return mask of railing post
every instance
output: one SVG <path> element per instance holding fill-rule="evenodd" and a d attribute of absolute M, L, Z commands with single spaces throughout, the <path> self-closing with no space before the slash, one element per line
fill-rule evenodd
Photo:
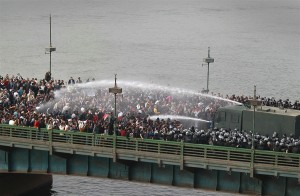
<path fill-rule="evenodd" d="M 158 143 L 158 153 L 160 156 L 160 143 Z"/>
<path fill-rule="evenodd" d="M 116 162 L 116 140 L 117 142 L 116 137 L 117 137 L 114 133 L 113 142 L 113 162 Z"/>
<path fill-rule="evenodd" d="M 180 144 L 180 170 L 183 170 L 184 168 L 184 144 L 183 139 Z"/>
<path fill-rule="evenodd" d="M 160 142 L 158 142 L 158 158 L 157 162 L 159 167 L 161 167 L 161 163 L 160 152 Z"/>
<path fill-rule="evenodd" d="M 253 179 L 254 175 L 254 165 L 255 153 L 255 149 L 252 148 L 251 151 L 251 156 L 250 171 L 250 177 L 252 177 Z"/>
<path fill-rule="evenodd" d="M 298 175 L 298 184 L 300 184 L 300 172 Z M 299 168 L 297 169 L 300 169 L 300 157 L 298 157 L 299 164 Z"/>
<path fill-rule="evenodd" d="M 92 140 L 92 146 L 95 146 L 95 133 L 93 133 Z"/>
<path fill-rule="evenodd" d="M 230 161 L 230 150 L 228 150 L 227 153 L 227 161 Z"/>
<path fill-rule="evenodd" d="M 49 140 L 49 154 L 52 155 L 53 151 L 52 153 L 53 148 L 52 144 L 53 134 L 53 130 L 51 129 L 52 130 L 48 130 Z"/>

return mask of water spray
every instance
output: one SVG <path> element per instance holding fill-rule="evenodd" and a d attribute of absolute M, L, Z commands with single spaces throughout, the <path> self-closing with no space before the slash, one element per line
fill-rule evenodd
<path fill-rule="evenodd" d="M 178 120 L 176 119 L 181 120 L 195 121 L 209 123 L 212 121 L 209 121 L 202 119 L 190 117 L 185 116 L 173 115 L 152 115 L 154 116 L 150 116 L 151 121 L 152 120 L 156 120 L 157 118 L 161 119 L 165 119 Z"/>
<path fill-rule="evenodd" d="M 98 105 L 93 104 L 98 108 L 102 98 L 103 97 L 97 96 L 97 90 L 105 96 L 109 96 L 107 90 L 114 82 L 107 80 L 103 80 L 99 81 L 95 81 L 93 82 L 69 85 L 67 87 L 57 91 L 55 91 L 55 99 L 48 103 L 39 106 L 41 110 L 45 110 L 52 107 L 59 102 L 60 104 L 64 105 L 68 102 L 74 102 L 77 98 L 77 102 L 72 105 L 81 105 L 92 97 L 94 101 L 98 103 Z M 188 95 L 192 96 L 196 96 L 218 100 L 233 104 L 242 105 L 241 103 L 227 99 L 219 97 L 201 93 L 193 91 L 193 90 L 177 88 L 155 84 L 151 84 L 135 81 L 121 81 L 118 83 L 121 83 L 125 92 L 130 94 L 132 90 L 150 91 L 158 94 L 162 91 L 161 93 L 168 93 L 173 96 L 176 97 L 184 96 Z M 113 98 L 111 96 L 106 102 Z M 78 98 L 80 98 L 80 103 L 78 103 Z M 91 106 L 90 102 L 87 107 Z M 77 107 L 83 107 L 79 106 Z"/>

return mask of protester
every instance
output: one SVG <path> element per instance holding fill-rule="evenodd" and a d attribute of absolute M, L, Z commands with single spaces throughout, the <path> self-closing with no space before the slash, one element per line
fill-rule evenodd
<path fill-rule="evenodd" d="M 253 146 L 257 149 L 299 153 L 300 145 L 299 139 L 293 136 L 279 135 L 274 133 L 272 137 L 255 134 L 253 137 L 251 132 L 234 129 L 215 129 L 195 123 L 192 125 L 182 120 L 176 120 L 169 118 L 163 118 L 163 115 L 174 115 L 206 120 L 211 122 L 218 108 L 232 103 L 225 99 L 247 104 L 252 97 L 245 96 L 227 95 L 224 100 L 220 94 L 213 97 L 196 93 L 180 93 L 162 89 L 137 88 L 124 88 L 122 96 L 117 96 L 117 116 L 114 115 L 114 96 L 108 92 L 108 88 L 103 86 L 86 88 L 76 85 L 72 76 L 68 82 L 69 86 L 66 87 L 63 80 L 45 79 L 38 81 L 37 78 L 25 79 L 18 74 L 17 76 L 10 76 L 0 77 L 0 120 L 1 124 L 7 124 L 19 126 L 27 126 L 34 127 L 38 129 L 45 128 L 49 130 L 57 130 L 111 135 L 115 133 L 128 138 L 132 137 L 135 138 L 174 141 L 179 141 L 242 148 L 252 148 L 252 139 L 254 139 Z M 263 105 L 295 109 L 300 109 L 299 101 L 292 103 L 289 99 L 277 101 L 273 98 L 258 97 L 257 98 L 261 100 Z M 94 83 L 94 79 L 86 85 Z M 153 119 L 152 115 L 160 115 Z M 79 76 L 77 83 L 81 81 Z"/>
<path fill-rule="evenodd" d="M 79 79 L 75 82 L 78 83 L 82 83 L 82 81 L 80 77 L 77 78 Z"/>
<path fill-rule="evenodd" d="M 75 79 L 74 81 L 73 77 L 70 77 L 69 82 L 68 80 L 68 85 L 76 84 L 75 83 Z"/>

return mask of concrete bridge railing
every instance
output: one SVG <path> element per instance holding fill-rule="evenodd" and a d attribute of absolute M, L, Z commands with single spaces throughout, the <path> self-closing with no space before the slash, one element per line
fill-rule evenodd
<path fill-rule="evenodd" d="M 208 145 L 166 141 L 159 140 L 127 138 L 120 136 L 117 137 L 113 136 L 88 133 L 72 132 L 68 132 L 56 130 L 47 131 L 45 128 L 40 131 L 34 128 L 5 125 L 0 125 L 0 147 L 14 147 L 47 151 L 51 154 L 56 152 L 61 153 L 86 155 L 111 158 L 115 161 L 120 160 L 126 160 L 148 162 L 156 163 L 159 165 L 167 164 L 180 166 L 180 170 L 186 167 L 199 168 L 248 173 L 251 176 L 258 174 L 296 178 L 300 179 L 300 154 L 266 151 Z"/>

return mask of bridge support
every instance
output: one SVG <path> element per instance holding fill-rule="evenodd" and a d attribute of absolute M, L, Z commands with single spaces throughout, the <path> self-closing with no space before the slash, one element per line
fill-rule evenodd
<path fill-rule="evenodd" d="M 88 176 L 101 177 L 105 177 L 105 178 L 109 177 L 109 160 L 108 158 L 96 157 L 89 157 L 89 163 Z"/>
<path fill-rule="evenodd" d="M 129 166 L 120 162 L 114 162 L 114 160 L 113 159 L 109 159 L 109 173 L 108 177 L 110 178 L 119 179 L 128 179 L 129 173 Z"/>
<path fill-rule="evenodd" d="M 45 173 L 66 174 L 90 176 L 101 177 L 106 177 L 116 179 L 121 179 L 171 185 L 232 192 L 261 195 L 282 195 L 287 196 L 292 195 L 300 195 L 300 185 L 297 178 L 293 177 L 283 177 L 278 173 L 274 176 L 262 174 L 259 175 L 255 174 L 253 179 L 248 170 L 238 170 L 232 167 L 212 167 L 208 164 L 201 168 L 197 168 L 193 166 L 186 166 L 182 168 L 179 162 L 168 162 L 162 159 L 159 160 L 160 165 L 158 165 L 158 159 L 145 157 L 140 159 L 133 156 L 125 158 L 120 156 L 115 163 L 113 157 L 109 155 L 105 157 L 98 157 L 100 153 L 88 153 L 88 155 L 81 154 L 75 151 L 66 150 L 62 152 L 55 152 L 51 154 L 47 151 L 38 150 L 33 148 L 28 149 L 12 147 L 0 147 L 0 172 L 5 173 L 13 178 L 14 173 L 26 173 L 25 176 L 35 173 Z M 10 179 L 7 177 L 0 179 L 0 185 L 2 179 Z M 4 195 L 1 191 L 0 187 L 0 195 Z M 12 183 L 16 187 L 16 183 Z"/>
<path fill-rule="evenodd" d="M 154 183 L 170 185 L 173 185 L 173 166 L 171 165 L 161 165 L 161 168 L 160 166 L 156 164 L 152 164 L 151 167 L 151 182 Z"/>
<path fill-rule="evenodd" d="M 257 179 L 251 178 L 249 174 L 234 172 L 223 171 L 203 169 L 195 169 L 195 188 L 207 189 L 212 190 L 221 191 L 225 191 L 239 193 L 248 193 L 260 195 L 262 194 L 262 181 Z"/>
<path fill-rule="evenodd" d="M 194 186 L 195 188 L 199 188 L 213 190 L 217 190 L 218 175 L 216 170 L 199 169 L 195 169 L 195 175 Z"/>
<path fill-rule="evenodd" d="M 260 175 L 260 177 L 262 180 L 262 191 L 264 195 L 284 196 L 288 196 L 299 195 L 300 193 L 300 186 L 298 183 L 296 178 L 276 177 L 270 176 Z"/>
<path fill-rule="evenodd" d="M 9 169 L 8 153 L 8 151 L 6 150 L 1 150 L 0 148 L 0 171 L 5 171 L 6 173 Z"/>
<path fill-rule="evenodd" d="M 129 180 L 141 182 L 146 182 L 150 183 L 152 181 L 151 176 L 152 178 L 152 163 L 142 162 L 133 162 L 130 164 L 129 173 L 129 177 L 128 175 Z"/>
<path fill-rule="evenodd" d="M 194 178 L 195 174 L 193 170 L 189 170 L 188 168 L 183 169 L 182 170 L 180 166 L 172 166 L 174 167 L 173 172 L 173 184 L 174 186 L 189 187 L 194 188 Z"/>
<path fill-rule="evenodd" d="M 62 153 L 57 153 L 55 154 L 49 155 L 49 162 L 48 160 L 49 167 L 48 171 L 51 173 L 60 174 L 67 174 L 67 157 L 71 156 L 69 155 L 64 156 L 64 154 Z"/>

